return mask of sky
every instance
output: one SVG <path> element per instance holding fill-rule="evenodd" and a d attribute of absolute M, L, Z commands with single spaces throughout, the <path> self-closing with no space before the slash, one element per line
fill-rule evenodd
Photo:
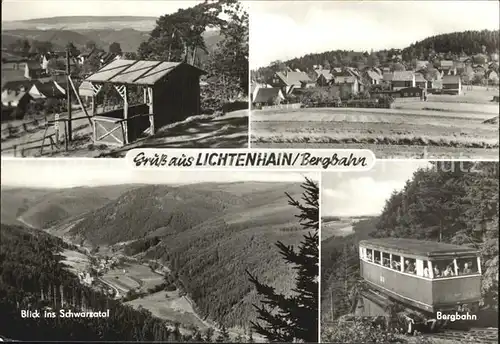
<path fill-rule="evenodd" d="M 146 1 L 126 0 L 110 0 L 106 1 L 90 0 L 53 0 L 49 1 L 33 0 L 2 0 L 2 21 L 7 20 L 22 20 L 60 16 L 150 16 L 154 17 L 175 12 L 180 8 L 186 8 L 191 7 L 203 1 L 189 0 L 191 1 L 153 0 Z"/>
<path fill-rule="evenodd" d="M 322 216 L 370 216 L 379 215 L 383 209 L 386 201 L 390 196 L 392 192 L 402 190 L 407 180 L 411 179 L 414 172 L 420 168 L 430 167 L 429 162 L 422 160 L 414 160 L 410 161 L 377 161 L 373 169 L 365 172 L 340 172 L 322 173 L 322 179 L 321 196 L 322 200 L 321 211 Z"/>
<path fill-rule="evenodd" d="M 1 185 L 9 187 L 50 188 L 65 188 L 83 186 L 97 186 L 127 184 L 183 184 L 207 182 L 231 182 L 252 181 L 275 182 L 303 182 L 306 176 L 316 180 L 318 176 L 316 173 L 262 172 L 228 171 L 198 171 L 174 170 L 170 171 L 162 170 L 136 170 L 129 168 L 125 159 L 20 159 L 1 159 Z"/>
<path fill-rule="evenodd" d="M 310 1 L 256 1 L 250 3 L 250 68 L 254 69 L 265 66 L 276 60 L 286 60 L 308 54 L 340 49 L 341 50 L 367 51 L 394 48 L 401 49 L 417 41 L 434 35 L 459 31 L 488 29 L 499 30 L 499 18 L 500 2 L 495 0 L 485 1 L 359 1 Z"/>

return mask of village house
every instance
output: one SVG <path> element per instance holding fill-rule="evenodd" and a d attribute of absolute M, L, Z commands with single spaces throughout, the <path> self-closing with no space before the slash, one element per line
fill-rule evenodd
<path fill-rule="evenodd" d="M 383 74 L 383 78 L 384 82 L 390 85 L 391 90 L 399 90 L 403 88 L 414 87 L 416 86 L 415 81 L 415 74 L 411 71 L 393 71 L 395 72 Z"/>
<path fill-rule="evenodd" d="M 11 108 L 16 108 L 20 109 L 24 112 L 31 99 L 29 93 L 25 91 L 20 91 L 4 90 L 1 94 L 1 101 L 3 106 Z"/>
<path fill-rule="evenodd" d="M 334 78 L 334 83 L 333 81 L 332 86 L 340 95 L 340 99 L 348 99 L 352 96 L 358 94 L 360 90 L 360 84 L 357 78 L 353 76 L 339 76 Z"/>
<path fill-rule="evenodd" d="M 456 70 L 454 61 L 450 60 L 441 60 L 440 62 L 440 66 L 439 70 L 444 74 L 442 75 L 455 75 L 457 74 L 457 70 Z"/>
<path fill-rule="evenodd" d="M 315 85 L 306 73 L 297 70 L 295 71 L 289 71 L 279 72 L 275 73 L 271 81 L 271 86 L 280 88 L 285 96 L 292 93 L 294 89 L 314 87 Z"/>
<path fill-rule="evenodd" d="M 95 53 L 97 53 L 96 49 L 95 48 L 81 53 L 80 54 L 77 58 L 78 63 L 81 65 L 83 65 L 86 60 Z"/>
<path fill-rule="evenodd" d="M 250 96 L 252 103 L 255 98 L 260 88 L 269 88 L 273 87 L 269 85 L 268 84 L 256 82 L 252 82 L 250 88 Z"/>
<path fill-rule="evenodd" d="M 462 89 L 461 79 L 460 76 L 452 75 L 447 75 L 443 77 L 442 82 L 442 89 L 444 90 L 457 92 L 456 93 L 461 95 Z"/>
<path fill-rule="evenodd" d="M 30 80 L 32 79 L 36 79 L 40 78 L 43 74 L 43 70 L 41 64 L 36 61 L 28 61 L 25 66 L 25 72 L 24 74 L 25 78 Z"/>
<path fill-rule="evenodd" d="M 427 81 L 421 73 L 415 73 L 415 86 L 423 89 L 427 89 Z"/>
<path fill-rule="evenodd" d="M 487 71 L 485 75 L 487 81 L 489 85 L 498 85 L 499 83 L 499 77 L 498 73 L 494 70 L 491 69 Z"/>
<path fill-rule="evenodd" d="M 259 88 L 254 99 L 253 98 L 253 103 L 257 106 L 276 105 L 280 104 L 285 98 L 280 88 Z"/>
<path fill-rule="evenodd" d="M 374 70 L 370 69 L 365 72 L 365 73 L 366 80 L 368 81 L 370 85 L 378 85 L 382 83 L 383 77 L 380 73 Z"/>
<path fill-rule="evenodd" d="M 427 67 L 429 63 L 428 61 L 422 60 L 417 60 L 415 63 L 415 69 L 418 70 L 427 68 Z"/>
<path fill-rule="evenodd" d="M 57 83 L 52 80 L 45 82 L 38 81 L 34 84 L 29 91 L 30 96 L 34 99 L 61 99 L 65 98 L 66 91 Z"/>
<path fill-rule="evenodd" d="M 320 87 L 329 85 L 332 81 L 333 77 L 333 75 L 330 70 L 326 69 L 316 69 L 314 70 L 315 72 L 317 77 L 316 82 L 317 86 L 321 86 Z"/>

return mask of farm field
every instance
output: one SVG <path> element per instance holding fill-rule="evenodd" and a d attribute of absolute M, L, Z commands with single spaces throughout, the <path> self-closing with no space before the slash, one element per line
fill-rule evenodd
<path fill-rule="evenodd" d="M 450 157 L 463 158 L 496 158 L 498 154 L 498 119 L 488 122 L 498 116 L 498 103 L 471 103 L 472 99 L 481 102 L 481 98 L 468 96 L 463 104 L 458 102 L 463 96 L 431 95 L 428 102 L 406 102 L 396 103 L 394 109 L 332 108 L 312 108 L 292 110 L 273 110 L 255 111 L 251 113 L 252 147 L 261 148 L 362 148 L 371 149 L 378 158 L 413 158 L 417 157 L 438 158 Z M 493 99 L 490 93 L 487 98 Z"/>
<path fill-rule="evenodd" d="M 49 138 L 45 140 L 44 148 L 41 156 L 40 151 L 45 129 L 45 122 L 38 125 L 29 125 L 27 132 L 21 129 L 18 133 L 9 136 L 6 123 L 2 123 L 2 147 L 1 156 L 48 157 L 123 157 L 129 149 L 137 148 L 246 148 L 248 144 L 248 110 L 237 110 L 221 116 L 207 115 L 194 116 L 180 122 L 163 127 L 153 136 L 140 139 L 123 147 L 100 145 L 95 145 L 92 140 L 92 128 L 87 118 L 78 119 L 73 122 L 73 140 L 68 147 L 68 152 L 64 148 L 64 144 L 61 144 L 59 149 L 51 150 Z M 19 127 L 26 122 L 30 124 L 30 120 L 22 121 L 18 120 L 10 124 L 15 127 Z M 75 110 L 72 118 L 78 118 L 84 116 L 83 112 Z M 51 127 L 47 130 L 47 135 L 51 135 L 56 131 Z M 60 134 L 61 142 L 64 134 L 61 124 Z M 53 120 L 53 116 L 48 116 L 48 120 Z M 59 118 L 65 118 L 64 114 Z"/>
<path fill-rule="evenodd" d="M 124 292 L 134 289 L 141 291 L 147 291 L 147 289 L 162 283 L 163 279 L 162 276 L 151 271 L 149 267 L 141 264 L 126 264 L 118 268 L 107 271 L 101 279 L 114 286 L 121 291 Z"/>
<path fill-rule="evenodd" d="M 197 315 L 189 301 L 185 296 L 180 296 L 178 291 L 168 292 L 162 291 L 150 295 L 127 302 L 125 302 L 135 308 L 141 307 L 152 312 L 152 314 L 162 319 L 168 320 L 172 322 L 180 322 L 184 328 L 191 326 L 195 326 L 200 329 L 204 330 L 209 327 Z"/>
<path fill-rule="evenodd" d="M 353 233 L 353 227 L 351 219 L 344 219 L 339 221 L 330 221 L 326 222 L 322 220 L 321 227 L 321 240 L 323 241 L 333 236 L 345 236 Z"/>

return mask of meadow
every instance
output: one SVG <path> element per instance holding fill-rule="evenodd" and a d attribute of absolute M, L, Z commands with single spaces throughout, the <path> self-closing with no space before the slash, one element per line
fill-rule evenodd
<path fill-rule="evenodd" d="M 460 96 L 440 95 L 429 95 L 428 101 L 396 102 L 392 109 L 334 108 L 310 108 L 291 110 L 271 110 L 253 111 L 251 115 L 252 146 L 258 148 L 370 148 L 379 158 L 441 158 L 445 157 L 478 158 L 495 158 L 498 154 L 498 103 L 491 102 L 493 95 L 498 94 L 498 90 L 481 88 L 477 87 L 473 90 L 467 90 Z"/>

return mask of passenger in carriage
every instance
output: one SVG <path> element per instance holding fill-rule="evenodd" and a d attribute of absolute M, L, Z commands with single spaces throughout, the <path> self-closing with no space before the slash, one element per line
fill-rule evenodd
<path fill-rule="evenodd" d="M 392 268 L 396 270 L 400 270 L 400 262 L 396 261 L 392 261 Z"/>
<path fill-rule="evenodd" d="M 415 266 L 407 260 L 405 262 L 406 267 L 405 272 L 414 274 L 415 272 Z"/>
<path fill-rule="evenodd" d="M 468 274 L 472 273 L 472 271 L 469 267 L 468 263 L 465 263 L 464 265 L 463 274 Z"/>
<path fill-rule="evenodd" d="M 429 272 L 428 266 L 427 268 L 426 266 L 423 270 L 423 277 L 427 277 L 428 278 L 430 277 Z"/>
<path fill-rule="evenodd" d="M 450 265 L 449 264 L 444 272 L 444 277 L 449 277 L 454 276 L 453 270 L 452 269 Z"/>
<path fill-rule="evenodd" d="M 441 272 L 437 266 L 435 265 L 433 270 L 434 272 L 434 277 L 441 277 Z"/>
<path fill-rule="evenodd" d="M 371 253 L 367 253 L 367 259 L 368 261 L 372 261 L 372 257 Z"/>

